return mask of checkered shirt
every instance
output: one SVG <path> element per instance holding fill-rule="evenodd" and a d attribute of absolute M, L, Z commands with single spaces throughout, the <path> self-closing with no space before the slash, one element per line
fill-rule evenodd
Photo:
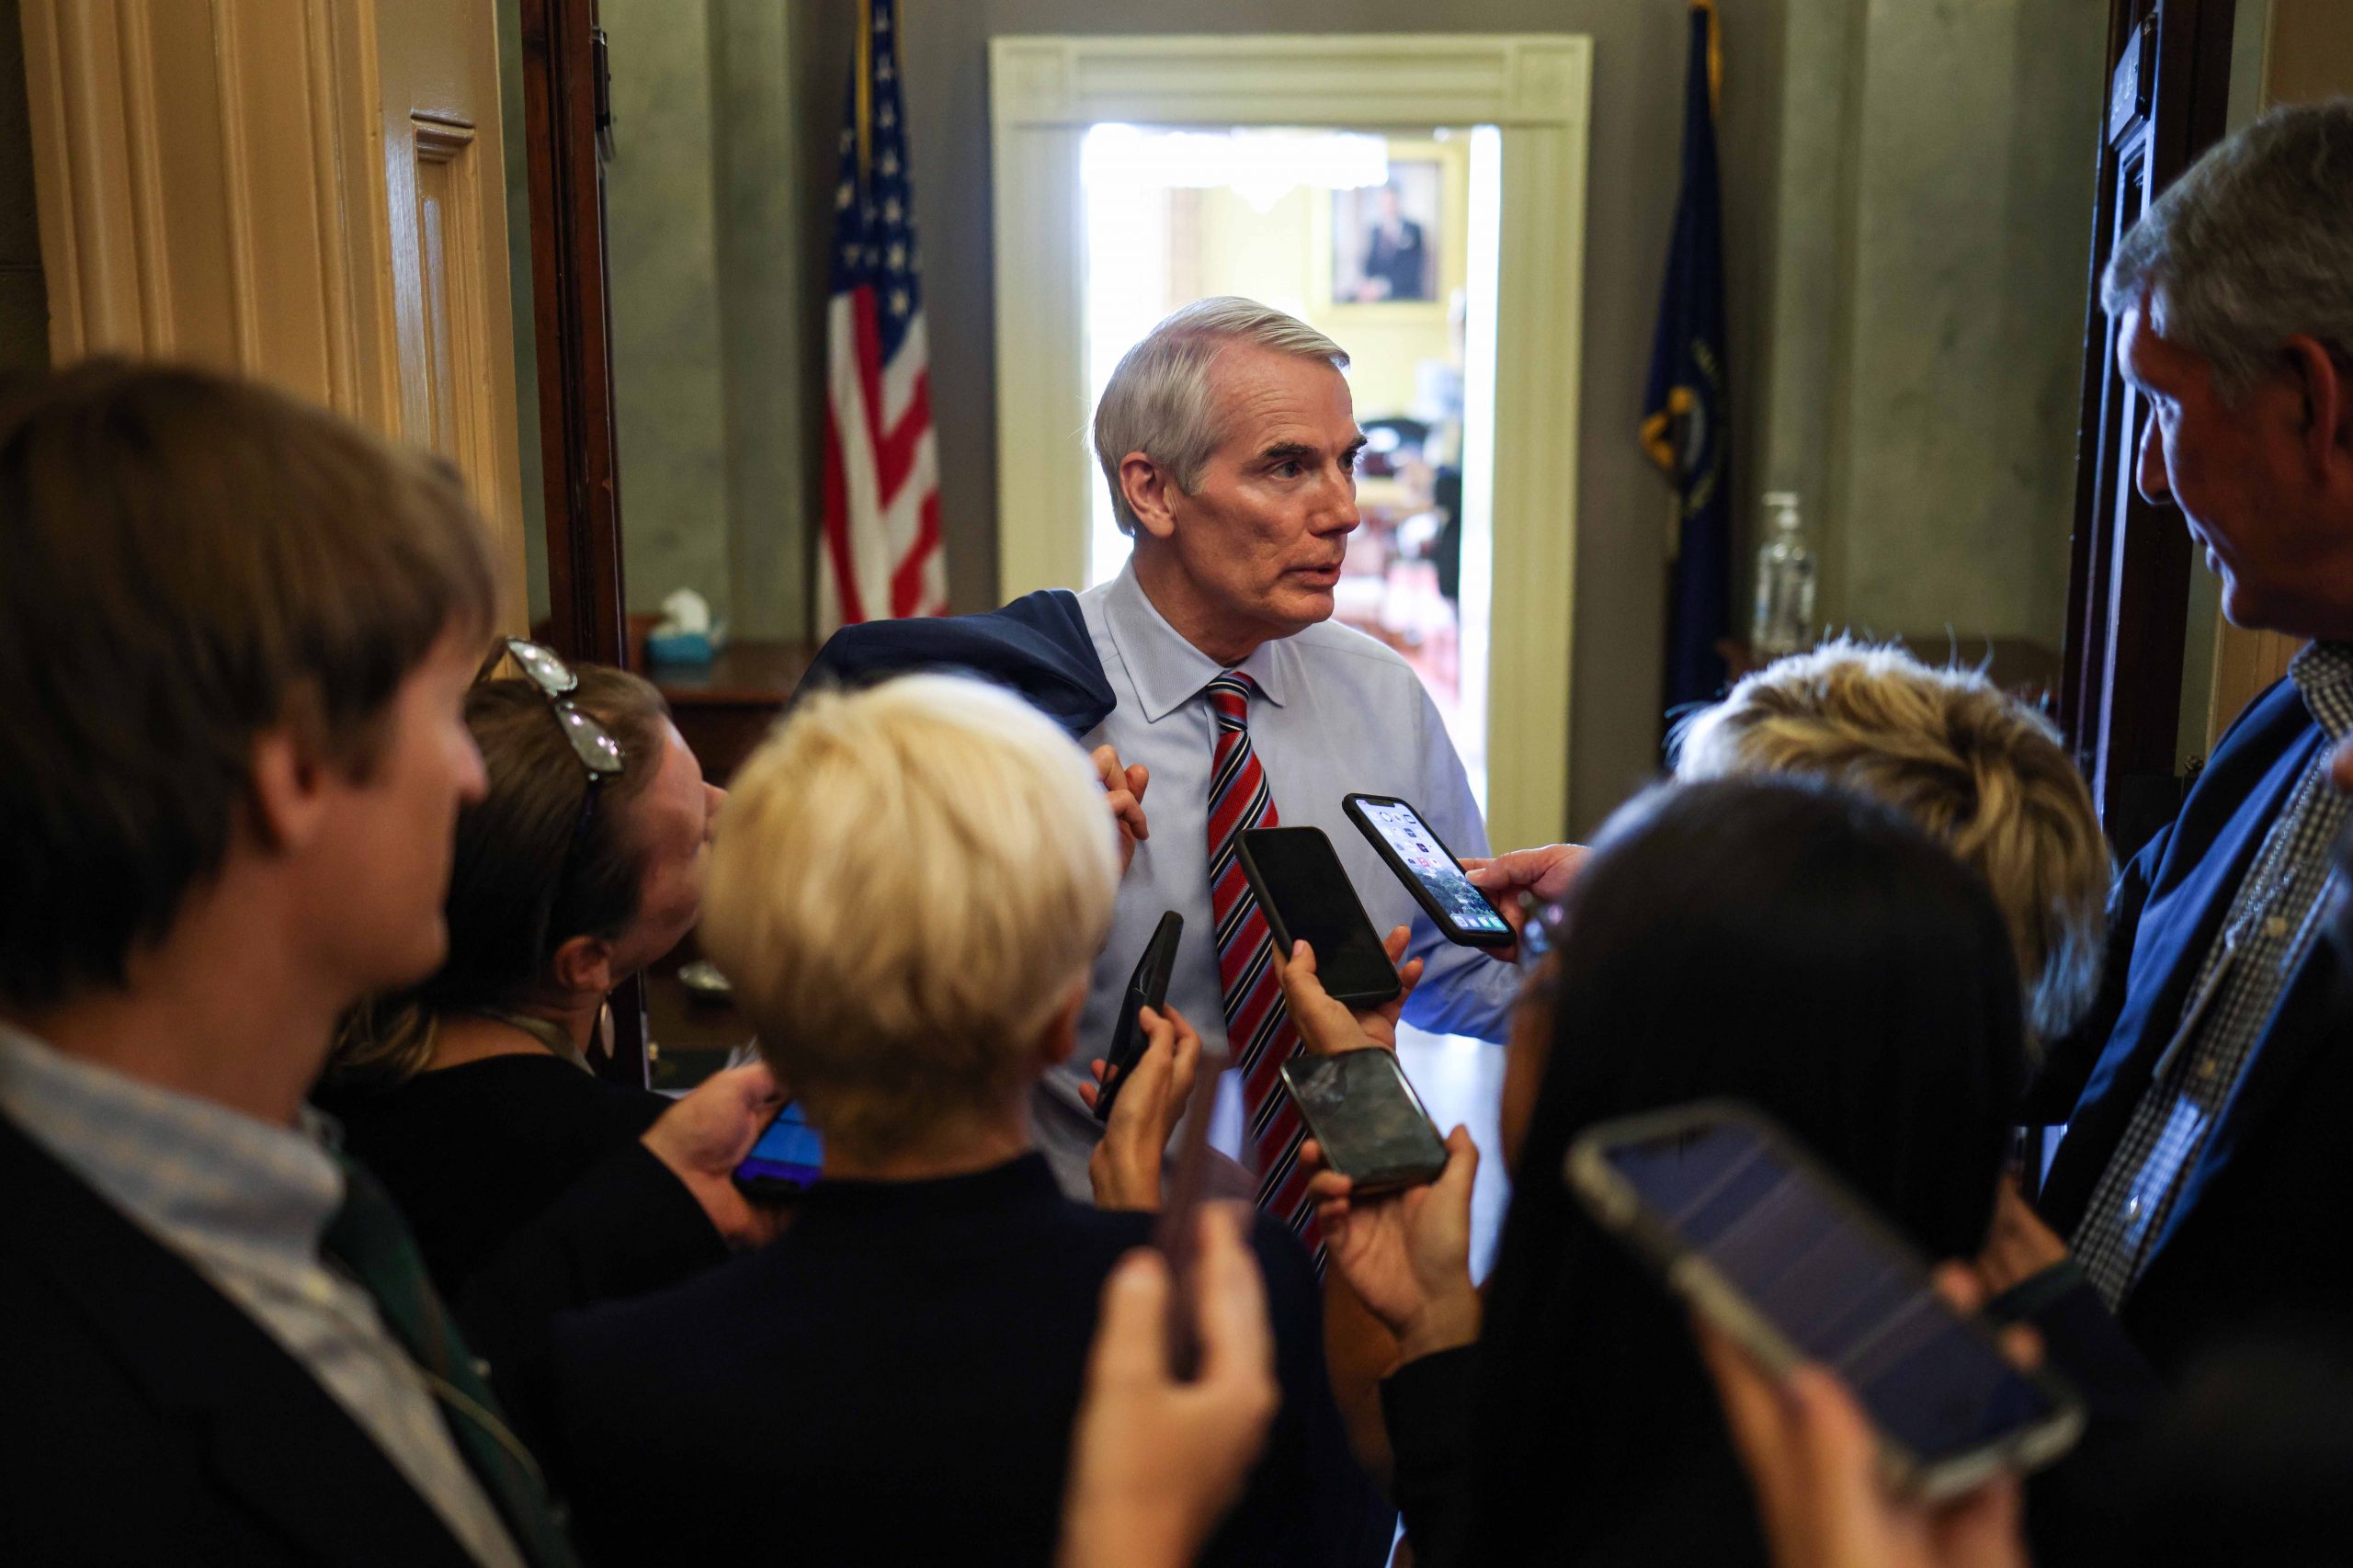
<path fill-rule="evenodd" d="M 2100 1296 L 2115 1309 L 2135 1284 L 2178 1199 L 2183 1183 L 2255 1054 L 2255 1048 L 2289 983 L 2323 929 L 2332 883 L 2333 850 L 2353 806 L 2329 781 L 2325 749 L 2300 778 L 2289 803 L 2268 832 L 2188 993 L 2180 1022 L 2073 1237 L 2073 1249 Z M 2289 671 L 2307 708 L 2334 744 L 2353 733 L 2353 645 L 2316 642 L 2294 657 Z"/>

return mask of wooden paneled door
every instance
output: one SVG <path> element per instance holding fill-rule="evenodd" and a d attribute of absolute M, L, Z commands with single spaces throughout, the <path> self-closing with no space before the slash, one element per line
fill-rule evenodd
<path fill-rule="evenodd" d="M 464 472 L 505 565 L 504 623 L 524 631 L 524 563 L 493 0 L 22 0 L 42 259 L 51 286 L 51 358 L 62 364 L 101 351 L 194 362 L 275 381 L 397 438 L 432 447 Z"/>
<path fill-rule="evenodd" d="M 2086 322 L 2075 510 L 2060 716 L 2119 852 L 2130 854 L 2170 819 L 2181 795 L 2176 762 L 2191 557 L 2180 518 L 2143 500 L 2134 485 L 2138 445 L 2149 412 L 2115 369 L 2115 330 L 2098 299 L 2098 278 L 2116 244 L 2157 194 L 2223 132 L 2234 0 L 2111 0 L 2108 87 L 2101 133 Z"/>

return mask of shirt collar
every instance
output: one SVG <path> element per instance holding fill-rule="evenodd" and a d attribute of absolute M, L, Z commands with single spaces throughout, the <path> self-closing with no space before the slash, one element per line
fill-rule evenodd
<path fill-rule="evenodd" d="M 315 1262 L 321 1236 L 345 1198 L 345 1174 L 324 1144 L 327 1123 L 306 1108 L 300 1129 L 270 1125 L 200 1097 L 175 1093 L 65 1054 L 23 1031 L 0 1023 L 0 1110 L 38 1143 L 148 1231 L 187 1246 L 226 1247 Z"/>
<path fill-rule="evenodd" d="M 1141 587 L 1131 560 L 1105 594 L 1105 621 L 1135 689 L 1145 721 L 1154 723 L 1199 695 L 1208 683 L 1232 666 L 1252 676 L 1261 695 L 1279 707 L 1286 703 L 1291 662 L 1298 656 L 1286 638 L 1263 643 L 1237 666 L 1222 665 L 1197 648 L 1169 624 Z"/>
<path fill-rule="evenodd" d="M 2341 743 L 2353 733 L 2353 644 L 2315 641 L 2292 657 L 2288 670 L 2307 709 L 2333 742 Z"/>

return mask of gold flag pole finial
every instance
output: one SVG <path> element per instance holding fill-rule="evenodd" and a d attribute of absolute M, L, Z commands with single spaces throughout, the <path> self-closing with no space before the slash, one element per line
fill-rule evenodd
<path fill-rule="evenodd" d="M 872 30 L 871 0 L 860 0 L 854 91 L 855 95 L 858 164 L 862 181 L 870 175 L 871 161 L 871 130 Z"/>
<path fill-rule="evenodd" d="M 1690 0 L 1692 8 L 1706 11 L 1708 17 L 1708 68 L 1711 119 L 1719 114 L 1723 67 L 1719 14 L 1714 0 Z"/>

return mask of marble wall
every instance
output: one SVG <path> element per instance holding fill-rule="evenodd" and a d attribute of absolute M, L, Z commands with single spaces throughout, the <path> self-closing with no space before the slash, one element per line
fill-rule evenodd
<path fill-rule="evenodd" d="M 805 392 L 799 317 L 801 252 L 796 206 L 786 12 L 767 0 L 601 0 L 601 17 L 611 44 L 614 153 L 607 165 L 608 251 L 628 606 L 650 612 L 675 588 L 694 588 L 744 637 L 799 636 L 806 631 L 806 447 L 800 407 Z"/>
<path fill-rule="evenodd" d="M 2083 0 L 1791 0 L 1785 89 L 1781 226 L 1763 478 L 1799 491 L 1823 556 L 1822 617 L 1827 623 L 1982 655 L 1986 638 L 2021 639 L 2058 651 L 2063 619 L 2106 7 Z"/>

